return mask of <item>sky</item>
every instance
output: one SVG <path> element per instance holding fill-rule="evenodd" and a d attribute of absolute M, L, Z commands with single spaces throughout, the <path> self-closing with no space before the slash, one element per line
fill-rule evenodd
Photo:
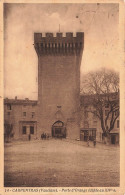
<path fill-rule="evenodd" d="M 13 98 L 16 96 L 20 99 L 28 98 L 31 99 L 37 99 L 38 93 L 38 78 L 37 74 L 38 64 L 38 58 L 35 51 L 33 44 L 34 44 L 34 32 L 46 33 L 47 32 L 52 32 L 54 33 L 59 32 L 59 24 L 60 26 L 60 32 L 66 33 L 67 32 L 74 32 L 74 36 L 76 32 L 84 32 L 84 48 L 82 60 L 81 65 L 81 79 L 83 74 L 90 71 L 94 71 L 103 67 L 113 69 L 118 72 L 120 67 L 119 60 L 118 50 L 119 38 L 119 5 L 115 3 L 109 4 L 110 3 L 104 4 L 97 3 L 91 4 L 33 4 L 22 4 L 8 3 L 4 5 L 4 73 L 4 96 L 9 98 Z"/>

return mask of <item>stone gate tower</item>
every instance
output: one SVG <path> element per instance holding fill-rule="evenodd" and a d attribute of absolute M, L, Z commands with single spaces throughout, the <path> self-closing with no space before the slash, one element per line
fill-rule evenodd
<path fill-rule="evenodd" d="M 75 139 L 79 138 L 80 133 L 79 120 L 80 93 L 80 67 L 83 50 L 84 38 L 84 32 L 77 32 L 75 37 L 73 37 L 73 33 L 68 32 L 64 38 L 62 33 L 57 33 L 55 38 L 53 33 L 46 33 L 45 37 L 42 36 L 42 33 L 34 33 L 34 45 L 36 52 L 38 56 L 38 124 L 37 128 L 38 136 L 40 136 L 43 132 L 51 134 L 52 136 L 61 137 L 59 136 Z"/>

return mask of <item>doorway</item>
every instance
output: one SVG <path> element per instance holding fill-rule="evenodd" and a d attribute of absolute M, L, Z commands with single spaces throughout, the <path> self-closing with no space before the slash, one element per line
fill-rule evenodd
<path fill-rule="evenodd" d="M 52 137 L 61 138 L 66 138 L 66 129 L 63 122 L 61 121 L 56 121 L 52 126 Z"/>
<path fill-rule="evenodd" d="M 114 144 L 116 143 L 116 137 L 117 136 L 113 135 L 111 137 L 111 143 Z"/>

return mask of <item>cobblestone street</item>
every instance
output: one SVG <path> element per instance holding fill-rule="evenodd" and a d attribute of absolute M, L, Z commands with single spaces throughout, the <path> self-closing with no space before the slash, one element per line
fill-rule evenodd
<path fill-rule="evenodd" d="M 74 187 L 110 187 L 119 186 L 119 171 L 120 167 L 119 162 L 119 146 L 108 146 L 97 143 L 95 149 L 91 143 L 89 148 L 87 147 L 87 143 L 79 141 L 73 141 L 63 140 L 51 139 L 49 140 L 41 140 L 9 143 L 5 145 L 5 186 L 12 187 Z"/>

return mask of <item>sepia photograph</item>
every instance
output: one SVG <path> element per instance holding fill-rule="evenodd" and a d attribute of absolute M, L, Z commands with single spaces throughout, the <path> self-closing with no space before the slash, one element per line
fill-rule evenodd
<path fill-rule="evenodd" d="M 4 187 L 120 187 L 120 77 L 119 34 L 119 3 L 3 3 L 4 19 L 4 122 Z"/>

